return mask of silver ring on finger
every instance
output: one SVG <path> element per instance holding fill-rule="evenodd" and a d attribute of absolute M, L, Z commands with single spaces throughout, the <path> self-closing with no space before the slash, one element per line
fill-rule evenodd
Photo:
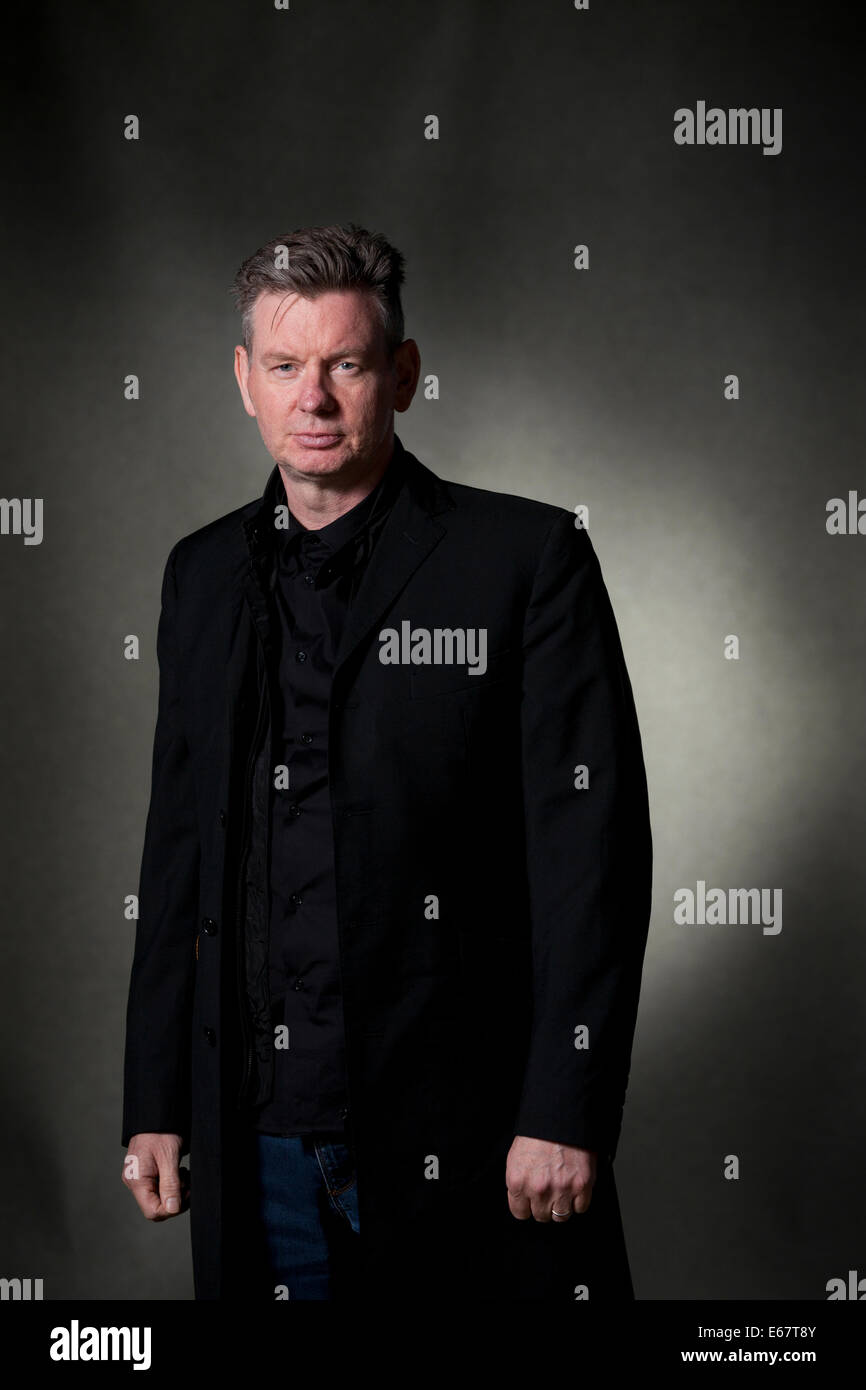
<path fill-rule="evenodd" d="M 571 1214 L 571 1211 L 565 1212 L 558 1212 L 554 1207 L 551 1212 L 552 1219 L 563 1221 L 568 1220 Z"/>

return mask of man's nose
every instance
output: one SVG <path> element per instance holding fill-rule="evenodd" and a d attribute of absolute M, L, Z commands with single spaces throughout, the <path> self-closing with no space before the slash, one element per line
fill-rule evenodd
<path fill-rule="evenodd" d="M 309 412 L 322 409 L 330 404 L 333 399 L 326 373 L 322 370 L 304 373 L 298 398 L 299 407 L 303 410 Z"/>

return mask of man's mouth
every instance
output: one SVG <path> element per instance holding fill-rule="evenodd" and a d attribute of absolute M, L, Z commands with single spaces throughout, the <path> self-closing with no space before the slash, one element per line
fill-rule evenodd
<path fill-rule="evenodd" d="M 318 448 L 322 448 L 331 446 L 343 437 L 340 434 L 327 432 L 312 432 L 310 433 L 297 433 L 293 436 L 299 443 L 307 447 Z"/>

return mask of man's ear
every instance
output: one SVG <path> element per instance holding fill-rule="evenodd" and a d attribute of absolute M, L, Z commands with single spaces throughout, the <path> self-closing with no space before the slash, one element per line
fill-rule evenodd
<path fill-rule="evenodd" d="M 394 409 L 399 412 L 405 412 L 411 403 L 418 384 L 420 373 L 420 353 L 415 339 L 407 339 L 396 349 L 394 362 L 396 378 Z"/>
<path fill-rule="evenodd" d="M 246 413 L 252 417 L 257 414 L 248 390 L 248 381 L 250 368 L 248 356 L 245 348 L 241 345 L 236 345 L 234 356 L 234 371 Z"/>

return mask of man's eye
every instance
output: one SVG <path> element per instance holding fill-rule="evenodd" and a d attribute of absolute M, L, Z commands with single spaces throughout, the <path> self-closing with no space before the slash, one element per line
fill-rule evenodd
<path fill-rule="evenodd" d="M 277 364 L 276 370 L 281 373 L 284 373 L 292 368 L 294 364 L 290 363 Z M 347 367 L 351 369 L 356 369 L 358 364 L 349 360 L 345 360 L 337 364 L 340 367 Z"/>

